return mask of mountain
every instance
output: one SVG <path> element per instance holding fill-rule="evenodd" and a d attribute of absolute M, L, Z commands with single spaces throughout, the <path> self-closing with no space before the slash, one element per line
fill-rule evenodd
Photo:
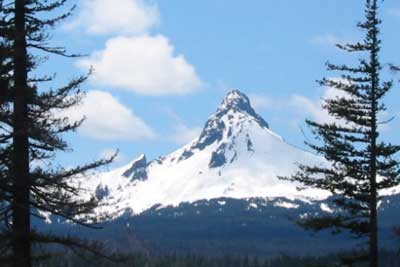
<path fill-rule="evenodd" d="M 138 214 L 158 204 L 165 206 L 171 205 L 176 206 L 184 202 L 193 202 L 198 200 L 225 197 L 239 199 L 254 197 L 284 197 L 293 199 L 324 198 L 329 195 L 325 192 L 314 190 L 309 190 L 299 193 L 295 184 L 279 180 L 277 176 L 289 176 L 295 172 L 299 163 L 317 165 L 326 164 L 322 158 L 288 144 L 284 139 L 272 131 L 267 123 L 252 107 L 248 97 L 239 91 L 235 90 L 228 93 L 215 113 L 207 121 L 199 137 L 171 154 L 149 161 L 143 154 L 128 165 L 109 172 L 98 174 L 91 179 L 90 185 L 92 189 L 96 188 L 102 199 L 108 203 L 118 200 L 118 211 L 123 212 L 127 209 L 131 209 L 134 214 Z"/>
<path fill-rule="evenodd" d="M 244 255 L 271 256 L 284 254 L 317 255 L 350 248 L 360 241 L 350 238 L 347 234 L 332 237 L 328 231 L 311 235 L 293 222 L 305 216 L 338 212 L 331 203 L 332 197 L 327 192 L 311 189 L 299 192 L 296 188 L 296 184 L 280 180 L 278 176 L 289 176 L 297 170 L 297 164 L 322 165 L 328 164 L 324 159 L 288 144 L 284 139 L 272 131 L 268 123 L 256 113 L 246 95 L 236 90 L 226 96 L 217 110 L 207 121 L 199 137 L 171 154 L 149 161 L 144 154 L 121 168 L 87 177 L 82 186 L 88 188 L 88 192 L 94 192 L 104 205 L 97 208 L 95 215 L 111 214 L 112 218 L 104 222 L 104 231 L 91 231 L 63 222 L 53 216 L 49 217 L 46 224 L 36 225 L 45 228 L 52 232 L 69 233 L 84 238 L 92 238 L 104 241 L 109 247 L 128 251 L 157 251 L 161 253 L 170 251 L 211 255 L 239 254 Z M 393 227 L 398 225 L 398 215 L 400 211 L 400 189 L 396 188 L 390 191 L 382 192 L 385 196 L 380 203 L 379 209 L 381 245 L 390 249 L 398 245 L 398 241 L 393 236 Z M 61 224 L 51 224 L 57 219 Z"/>

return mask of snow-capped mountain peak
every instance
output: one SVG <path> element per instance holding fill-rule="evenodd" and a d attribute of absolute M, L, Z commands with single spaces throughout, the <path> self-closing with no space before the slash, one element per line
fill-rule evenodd
<path fill-rule="evenodd" d="M 246 114 L 251 117 L 260 124 L 261 127 L 269 128 L 268 123 L 260 116 L 255 112 L 250 103 L 249 99 L 246 95 L 241 92 L 237 90 L 232 90 L 234 91 L 229 92 L 218 109 L 215 117 L 220 117 L 232 111 L 241 113 Z"/>
<path fill-rule="evenodd" d="M 248 97 L 237 89 L 228 93 L 215 113 L 208 119 L 200 136 L 188 144 L 168 155 L 149 161 L 142 155 L 128 165 L 110 172 L 99 174 L 92 179 L 91 187 L 95 188 L 100 184 L 107 189 L 108 196 L 103 196 L 104 202 L 108 199 L 119 199 L 118 209 L 122 211 L 128 208 L 135 213 L 140 213 L 157 204 L 165 205 L 178 205 L 183 202 L 191 202 L 203 199 L 211 199 L 223 197 L 239 198 L 264 197 L 281 197 L 294 198 L 325 197 L 327 193 L 313 190 L 299 194 L 294 184 L 280 180 L 277 176 L 289 176 L 297 170 L 297 164 L 302 163 L 318 165 L 325 164 L 324 160 L 312 154 L 299 149 L 287 143 L 278 135 L 271 131 L 267 122 L 254 111 Z"/>
<path fill-rule="evenodd" d="M 238 90 L 234 90 L 228 93 L 217 110 L 207 121 L 199 137 L 189 145 L 185 147 L 182 153 L 178 158 L 180 160 L 185 160 L 192 156 L 196 151 L 200 151 L 214 144 L 218 144 L 218 146 L 212 153 L 212 157 L 209 165 L 211 168 L 220 166 L 226 163 L 225 153 L 227 149 L 232 150 L 233 146 L 235 146 L 237 135 L 246 131 L 250 127 L 259 127 L 269 131 L 269 125 L 265 120 L 254 111 L 247 96 Z M 246 136 L 246 146 L 249 151 L 253 151 L 253 144 L 248 133 Z M 273 134 L 275 137 L 280 138 L 278 135 Z M 233 162 L 234 158 L 231 159 Z"/>

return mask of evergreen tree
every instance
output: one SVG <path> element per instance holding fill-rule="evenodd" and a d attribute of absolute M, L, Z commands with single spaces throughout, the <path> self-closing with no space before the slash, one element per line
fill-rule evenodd
<path fill-rule="evenodd" d="M 33 73 L 41 61 L 34 50 L 69 57 L 76 56 L 67 54 L 64 48 L 48 46 L 49 38 L 48 30 L 69 16 L 72 10 L 52 18 L 51 15 L 66 4 L 66 0 L 43 1 L 37 0 L 2 0 L 0 13 L 0 62 L 1 110 L 0 121 L 0 168 L 1 178 L 0 194 L 1 208 L 0 212 L 3 228 L 2 240 L 5 256 L 9 256 L 14 266 L 31 266 L 32 258 L 31 248 L 33 243 L 51 244 L 55 243 L 77 248 L 84 248 L 96 252 L 94 247 L 77 239 L 40 233 L 31 229 L 31 216 L 44 220 L 39 212 L 47 212 L 84 226 L 93 227 L 99 218 L 88 217 L 98 204 L 98 200 L 94 196 L 87 201 L 79 197 L 82 192 L 76 182 L 72 184 L 71 179 L 99 166 L 109 163 L 112 159 L 102 160 L 67 170 L 51 163 L 57 152 L 69 150 L 68 144 L 62 139 L 60 135 L 76 130 L 83 121 L 71 121 L 59 115 L 61 111 L 79 104 L 83 96 L 79 88 L 88 76 L 77 77 L 60 89 L 43 90 L 38 88 L 44 83 L 53 81 L 53 76 L 35 77 Z M 33 167 L 32 162 L 41 162 L 45 164 Z"/>
<path fill-rule="evenodd" d="M 5 25 L 5 20 L 3 16 L 0 16 L 0 92 L 0 217 L 8 216 L 7 212 L 8 210 L 8 204 L 6 200 L 10 198 L 11 190 L 11 183 L 8 171 L 8 166 L 10 166 L 10 146 L 8 144 L 12 138 L 12 135 L 7 126 L 7 124 L 10 120 L 11 107 L 10 102 L 11 93 L 10 89 L 12 80 L 11 69 L 12 71 L 12 59 L 11 61 L 12 53 L 11 44 L 7 39 L 9 33 Z M 10 247 L 9 240 L 2 234 L 0 237 L 0 255 L 7 255 L 10 251 Z M 0 10 L 2 9 L 3 1 L 0 1 Z M 1 234 L 4 230 L 4 227 L 0 227 Z"/>
<path fill-rule="evenodd" d="M 299 182 L 305 187 L 312 187 L 330 191 L 335 196 L 334 202 L 341 211 L 337 213 L 308 218 L 299 222 L 303 227 L 317 231 L 330 228 L 335 232 L 347 230 L 359 238 L 367 238 L 368 252 L 347 259 L 347 263 L 351 264 L 356 261 L 368 260 L 371 267 L 378 267 L 378 227 L 377 204 L 380 199 L 379 191 L 399 185 L 399 163 L 393 156 L 399 151 L 400 147 L 380 140 L 379 130 L 378 126 L 384 122 L 379 122 L 380 115 L 385 109 L 383 98 L 393 86 L 393 81 L 382 81 L 382 65 L 380 61 L 381 42 L 380 35 L 380 20 L 378 14 L 379 7 L 378 0 L 366 0 L 365 14 L 366 20 L 357 26 L 366 33 L 364 40 L 353 44 L 337 45 L 340 49 L 350 53 L 357 53 L 361 57 L 357 66 L 327 64 L 329 70 L 340 74 L 341 79 L 329 79 L 325 78 L 319 83 L 323 86 L 334 88 L 341 92 L 337 97 L 325 100 L 324 107 L 337 121 L 322 123 L 307 120 L 307 124 L 320 142 L 316 144 L 307 143 L 311 148 L 330 162 L 330 166 L 300 166 L 299 172 L 291 177 L 282 178 L 290 181 Z"/>

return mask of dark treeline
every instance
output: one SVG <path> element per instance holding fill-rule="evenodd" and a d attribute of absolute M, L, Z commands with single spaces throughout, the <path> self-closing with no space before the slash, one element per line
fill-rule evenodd
<path fill-rule="evenodd" d="M 111 262 L 103 258 L 95 257 L 86 257 L 71 253 L 60 253 L 52 256 L 48 261 L 37 263 L 34 267 L 89 267 L 93 266 L 100 267 L 295 267 L 329 267 L 340 266 L 339 262 L 342 255 L 332 255 L 316 257 L 312 256 L 291 256 L 283 255 L 275 257 L 271 259 L 264 259 L 259 257 L 241 256 L 230 256 L 210 257 L 191 254 L 183 255 L 173 253 L 169 255 L 158 256 L 142 254 L 136 254 L 127 256 L 124 261 L 119 263 L 115 262 Z M 380 267 L 400 267 L 400 253 L 393 251 L 381 251 Z M 367 265 L 354 265 L 362 267 Z"/>

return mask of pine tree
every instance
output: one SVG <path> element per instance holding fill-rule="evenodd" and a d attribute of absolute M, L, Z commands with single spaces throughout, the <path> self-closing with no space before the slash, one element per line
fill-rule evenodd
<path fill-rule="evenodd" d="M 378 227 L 377 204 L 381 198 L 378 191 L 399 185 L 399 162 L 394 159 L 394 155 L 399 152 L 400 147 L 380 140 L 379 130 L 378 126 L 384 122 L 379 122 L 380 114 L 386 109 L 382 99 L 393 86 L 393 81 L 382 81 L 382 73 L 383 69 L 380 59 L 381 44 L 380 33 L 380 27 L 381 21 L 378 15 L 379 7 L 378 0 L 366 0 L 365 14 L 366 20 L 357 26 L 366 33 L 364 40 L 353 44 L 337 45 L 342 51 L 359 54 L 360 58 L 357 66 L 341 65 L 327 63 L 328 70 L 333 71 L 340 74 L 341 79 L 333 79 L 325 78 L 320 81 L 320 85 L 337 89 L 341 93 L 336 97 L 324 100 L 323 108 L 338 121 L 332 122 L 320 123 L 308 120 L 306 122 L 319 141 L 318 144 L 307 143 L 311 148 L 330 162 L 330 166 L 299 166 L 299 172 L 291 177 L 282 178 L 290 181 L 299 182 L 305 187 L 312 187 L 330 191 L 334 196 L 334 203 L 341 211 L 337 213 L 307 218 L 299 222 L 301 226 L 317 231 L 332 228 L 334 232 L 349 231 L 357 238 L 364 238 L 367 242 L 368 252 L 346 259 L 348 264 L 358 261 L 368 261 L 371 267 L 378 267 Z"/>
<path fill-rule="evenodd" d="M 12 190 L 11 189 L 11 178 L 9 174 L 9 170 L 11 158 L 11 147 L 9 143 L 12 139 L 12 133 L 9 126 L 11 121 L 11 115 L 12 107 L 11 99 L 12 71 L 12 44 L 9 39 L 10 37 L 10 28 L 7 24 L 7 20 L 2 12 L 0 15 L 0 215 L 0 219 L 9 217 L 9 201 L 11 197 Z M 10 245 L 9 240 L 4 233 L 5 231 L 5 226 L 0 224 L 1 228 L 0 229 L 0 255 L 7 255 L 10 251 Z M 3 8 L 4 1 L 0 1 L 0 13 Z M 8 219 L 3 221 L 8 223 Z M 1 264 L 4 261 L 0 261 Z"/>
<path fill-rule="evenodd" d="M 53 80 L 53 76 L 35 77 L 34 72 L 40 62 L 34 50 L 69 57 L 77 56 L 67 54 L 64 48 L 48 46 L 49 38 L 48 30 L 69 16 L 72 10 L 53 18 L 49 17 L 66 4 L 66 0 L 43 1 L 37 0 L 1 1 L 0 28 L 1 42 L 0 66 L 1 97 L 0 169 L 2 185 L 0 186 L 1 216 L 3 226 L 2 243 L 6 256 L 10 256 L 14 266 L 31 266 L 32 258 L 31 248 L 33 243 L 51 244 L 56 243 L 75 248 L 83 248 L 98 252 L 92 245 L 73 238 L 40 233 L 31 229 L 31 216 L 44 220 L 39 212 L 47 212 L 84 226 L 95 227 L 98 218 L 88 217 L 98 204 L 98 200 L 94 196 L 89 200 L 80 198 L 81 190 L 71 179 L 79 176 L 90 170 L 108 163 L 114 158 L 102 160 L 67 170 L 59 166 L 54 166 L 51 162 L 58 152 L 68 151 L 68 144 L 61 138 L 62 134 L 76 130 L 83 121 L 72 121 L 59 115 L 60 111 L 73 107 L 81 102 L 83 95 L 79 88 L 88 76 L 77 77 L 60 89 L 38 90 L 42 84 Z M 34 167 L 32 163 L 38 161 L 46 164 Z"/>

